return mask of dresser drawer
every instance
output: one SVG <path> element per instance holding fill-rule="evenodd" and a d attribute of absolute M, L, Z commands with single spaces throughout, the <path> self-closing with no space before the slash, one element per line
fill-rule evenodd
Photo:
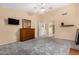
<path fill-rule="evenodd" d="M 20 30 L 20 41 L 31 40 L 29 39 L 35 38 L 35 30 L 30 28 L 29 29 L 25 28 L 21 29 Z"/>

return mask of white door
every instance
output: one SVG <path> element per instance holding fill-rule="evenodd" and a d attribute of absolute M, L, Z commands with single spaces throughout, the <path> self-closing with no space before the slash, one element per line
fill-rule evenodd
<path fill-rule="evenodd" d="M 49 23 L 49 27 L 48 25 L 49 31 L 49 37 L 54 37 L 55 33 L 55 27 L 54 23 Z"/>
<path fill-rule="evenodd" d="M 49 29 L 49 36 L 53 36 L 53 29 L 52 25 L 54 24 L 51 23 L 50 22 L 48 27 Z"/>
<path fill-rule="evenodd" d="M 46 35 L 46 24 L 44 23 L 39 23 L 38 28 L 39 35 L 38 33 L 39 37 L 45 37 Z"/>

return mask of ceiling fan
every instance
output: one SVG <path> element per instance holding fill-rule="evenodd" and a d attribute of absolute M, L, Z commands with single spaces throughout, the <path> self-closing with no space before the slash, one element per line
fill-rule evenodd
<path fill-rule="evenodd" d="M 43 13 L 49 11 L 51 9 L 53 8 L 51 7 L 47 7 L 47 9 L 44 7 L 46 7 L 46 3 L 41 3 L 41 5 L 40 12 Z"/>
<path fill-rule="evenodd" d="M 42 13 L 46 12 L 52 9 L 52 7 L 47 7 L 47 4 L 45 3 L 40 3 L 39 12 Z M 36 9 L 39 7 L 34 7 Z"/>

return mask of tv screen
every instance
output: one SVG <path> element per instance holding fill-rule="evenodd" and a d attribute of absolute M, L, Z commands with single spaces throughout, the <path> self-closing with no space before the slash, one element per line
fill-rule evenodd
<path fill-rule="evenodd" d="M 19 20 L 11 18 L 8 18 L 8 24 L 17 25 L 19 25 Z"/>

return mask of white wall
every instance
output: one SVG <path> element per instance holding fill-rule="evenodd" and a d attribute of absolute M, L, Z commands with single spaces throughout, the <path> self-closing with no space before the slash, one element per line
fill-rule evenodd
<path fill-rule="evenodd" d="M 54 20 L 55 26 L 55 30 L 56 28 L 55 33 L 55 37 L 58 38 L 64 39 L 75 40 L 76 29 L 79 28 L 79 16 L 78 18 L 79 14 L 79 10 L 78 12 L 79 8 L 79 4 L 69 4 L 71 5 L 64 6 L 64 7 L 53 10 L 44 14 L 34 14 L 28 13 L 24 11 L 20 11 L 11 9 L 3 8 L 0 7 L 0 45 L 5 44 L 6 44 L 10 43 L 15 42 L 19 39 L 19 34 L 18 36 L 19 31 L 18 33 L 19 30 L 22 26 L 21 19 L 28 19 L 32 21 L 32 28 L 35 28 L 35 36 L 37 37 L 38 36 L 38 32 L 37 29 L 38 31 L 37 27 L 39 22 L 45 22 L 43 23 L 48 24 L 52 22 L 52 24 Z M 15 26 L 13 25 L 9 25 L 5 22 L 8 20 L 6 19 L 10 17 L 12 18 L 16 18 L 20 20 L 20 25 Z M 66 24 L 73 24 L 76 26 L 70 27 L 62 27 L 60 26 L 62 21 L 63 22 Z M 62 13 L 65 13 L 66 11 L 67 15 L 63 16 Z M 48 32 L 48 29 L 47 30 Z"/>
<path fill-rule="evenodd" d="M 69 4 L 69 5 L 56 9 L 44 14 L 43 13 L 43 18 L 41 18 L 45 20 L 42 20 L 48 24 L 51 22 L 53 23 L 54 21 L 55 27 L 55 37 L 58 38 L 64 39 L 75 40 L 76 30 L 79 23 L 77 23 L 78 19 L 77 18 L 77 12 L 78 14 L 77 9 L 77 4 Z M 71 24 L 76 26 L 70 27 L 61 27 L 61 22 L 64 22 L 66 24 Z M 62 15 L 63 13 L 67 13 L 67 15 Z"/>
<path fill-rule="evenodd" d="M 0 45 L 6 44 L 18 41 L 19 39 L 19 31 L 21 27 L 22 29 L 22 19 L 26 19 L 31 20 L 32 23 L 31 24 L 32 28 L 35 28 L 35 35 L 37 38 L 37 22 L 39 21 L 37 21 L 39 17 L 38 18 L 38 14 L 30 14 L 26 12 L 16 10 L 4 8 L 0 8 Z M 9 17 L 19 19 L 20 21 L 20 25 L 9 25 L 7 24 L 7 20 Z"/>

